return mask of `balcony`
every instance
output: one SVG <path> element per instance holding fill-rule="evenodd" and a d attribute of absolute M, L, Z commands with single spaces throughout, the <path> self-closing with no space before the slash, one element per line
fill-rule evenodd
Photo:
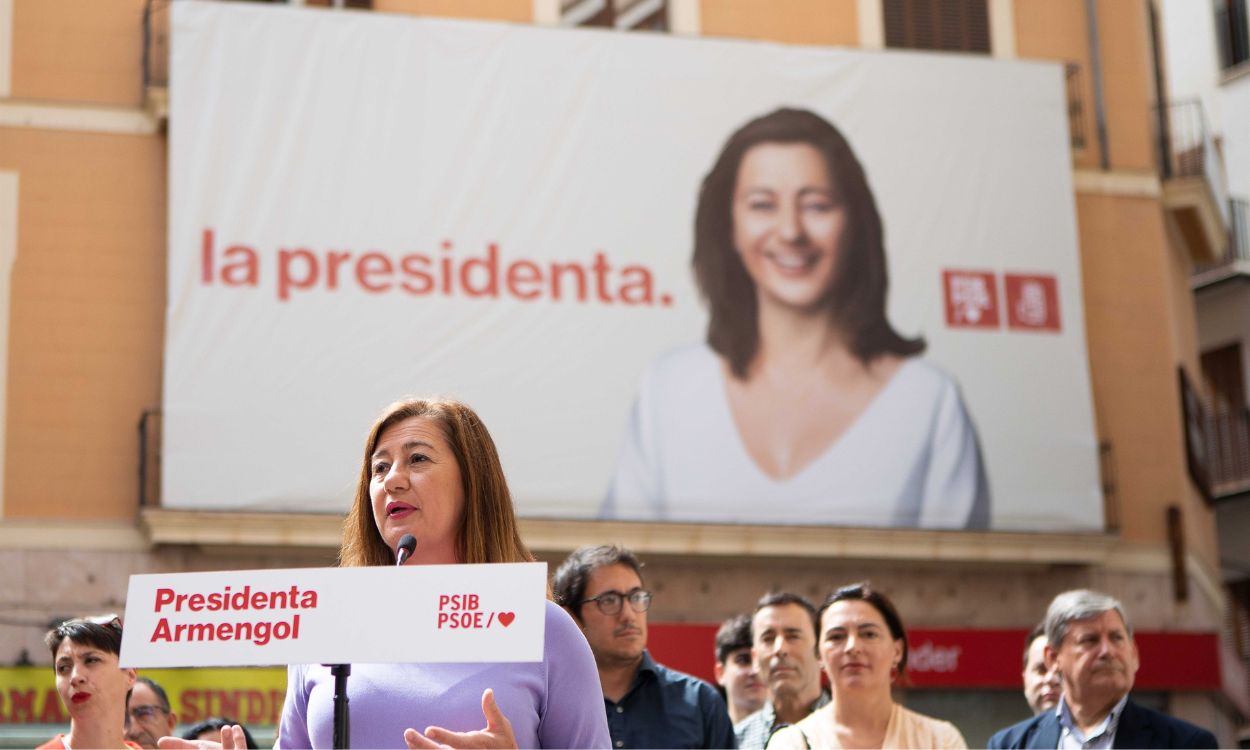
<path fill-rule="evenodd" d="M 1212 503 L 1250 497 L 1250 409 L 1241 398 L 1232 403 L 1218 398 L 1214 409 L 1198 391 L 1188 377 L 1183 367 L 1178 367 L 1181 406 L 1185 425 L 1185 450 L 1190 476 L 1205 498 Z"/>
<path fill-rule="evenodd" d="M 1160 109 L 1158 123 L 1159 158 L 1163 183 L 1163 201 L 1171 222 L 1184 242 L 1191 258 L 1197 263 L 1203 264 L 1217 261 L 1226 249 L 1229 223 L 1229 206 L 1222 158 L 1213 141 L 1202 104 L 1196 99 L 1170 103 Z"/>
<path fill-rule="evenodd" d="M 1196 264 L 1191 279 L 1191 285 L 1195 292 L 1215 285 L 1230 279 L 1240 277 L 1250 281 L 1250 201 L 1235 198 L 1228 201 L 1229 228 L 1228 237 L 1224 252 L 1216 260 Z"/>
<path fill-rule="evenodd" d="M 1216 501 L 1232 499 L 1239 496 L 1250 496 L 1250 408 L 1243 405 L 1239 409 L 1213 413 L 1207 416 L 1206 427 L 1208 466 L 1212 498 Z"/>

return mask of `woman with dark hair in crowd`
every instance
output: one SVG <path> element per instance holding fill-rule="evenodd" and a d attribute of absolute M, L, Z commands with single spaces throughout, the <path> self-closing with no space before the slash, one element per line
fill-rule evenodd
<path fill-rule="evenodd" d="M 389 406 L 374 423 L 367 436 L 353 504 L 345 520 L 340 566 L 395 566 L 395 550 L 406 533 L 414 536 L 418 544 L 404 565 L 531 562 L 533 558 L 520 537 L 509 490 L 495 444 L 479 416 L 463 402 L 442 399 L 400 401 Z M 610 740 L 597 669 L 587 641 L 570 616 L 557 604 L 546 602 L 543 661 L 534 663 L 353 664 L 349 682 L 352 747 L 609 747 Z M 284 748 L 330 747 L 333 741 L 334 677 L 326 665 L 290 665 L 277 745 Z M 222 730 L 223 747 L 242 748 L 242 736 L 228 726 Z M 205 742 L 162 741 L 162 747 L 213 747 Z M 405 633 L 401 622 L 385 635 L 401 647 Z"/>
<path fill-rule="evenodd" d="M 73 619 L 62 623 L 47 633 L 45 639 L 53 658 L 57 691 L 70 716 L 70 730 L 68 734 L 58 734 L 38 749 L 67 750 L 93 748 L 143 750 L 137 745 L 124 739 L 127 696 L 136 679 L 136 670 L 119 668 L 118 661 L 122 637 L 121 620 L 115 614 L 101 617 Z"/>
<path fill-rule="evenodd" d="M 663 355 L 644 376 L 617 469 L 601 514 L 610 518 L 795 522 L 849 525 L 960 528 L 988 526 L 989 500 L 976 433 L 953 380 L 919 358 L 925 342 L 898 334 L 886 316 L 887 269 L 882 222 L 864 172 L 845 138 L 830 122 L 807 110 L 781 109 L 747 123 L 730 137 L 700 190 L 695 226 L 693 272 L 710 311 L 706 342 Z"/>
<path fill-rule="evenodd" d="M 838 588 L 824 601 L 819 614 L 820 629 L 818 647 L 823 670 L 829 678 L 833 701 L 796 724 L 777 731 L 768 743 L 769 750 L 797 750 L 801 748 L 967 748 L 966 742 L 954 724 L 915 713 L 895 702 L 890 688 L 905 675 L 909 645 L 901 618 L 890 600 L 866 582 Z"/>

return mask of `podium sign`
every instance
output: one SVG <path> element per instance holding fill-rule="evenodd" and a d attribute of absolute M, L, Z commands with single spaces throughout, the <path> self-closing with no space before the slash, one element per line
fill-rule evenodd
<path fill-rule="evenodd" d="M 546 579 L 546 563 L 261 570 L 145 575 L 130 577 L 120 661 L 123 667 L 236 666 L 307 663 L 534 662 L 543 659 Z"/>

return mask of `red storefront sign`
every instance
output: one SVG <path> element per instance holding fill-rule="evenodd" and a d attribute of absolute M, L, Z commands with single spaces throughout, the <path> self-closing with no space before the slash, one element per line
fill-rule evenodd
<path fill-rule="evenodd" d="M 934 629 L 913 629 L 908 632 L 910 648 L 908 674 L 913 688 L 1020 688 L 1025 630 L 1010 629 L 958 630 Z M 1211 633 L 1140 632 L 1135 636 L 1142 661 L 1135 685 L 1138 689 L 1163 690 L 1221 690 L 1218 635 Z M 658 662 L 712 682 L 716 625 L 696 624 L 652 623 L 649 627 L 649 651 Z"/>

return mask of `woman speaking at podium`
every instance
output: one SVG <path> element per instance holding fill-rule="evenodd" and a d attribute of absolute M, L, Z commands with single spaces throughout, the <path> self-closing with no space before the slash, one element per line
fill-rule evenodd
<path fill-rule="evenodd" d="M 418 543 L 404 565 L 533 562 L 533 558 L 521 540 L 498 452 L 484 424 L 469 406 L 453 400 L 407 400 L 390 405 L 374 423 L 367 438 L 353 505 L 345 521 L 340 566 L 394 566 L 400 540 L 410 533 Z M 542 663 L 354 664 L 349 683 L 351 746 L 361 748 L 493 747 L 606 748 L 611 745 L 594 658 L 580 629 L 563 609 L 547 601 Z M 326 665 L 293 665 L 288 668 L 288 683 L 277 743 L 282 748 L 333 747 L 334 678 Z M 393 641 L 399 653 L 407 636 L 403 622 L 378 622 L 377 637 Z M 162 748 L 216 747 L 212 744 L 161 739 Z M 223 729 L 223 747 L 234 748 L 236 736 Z"/>

